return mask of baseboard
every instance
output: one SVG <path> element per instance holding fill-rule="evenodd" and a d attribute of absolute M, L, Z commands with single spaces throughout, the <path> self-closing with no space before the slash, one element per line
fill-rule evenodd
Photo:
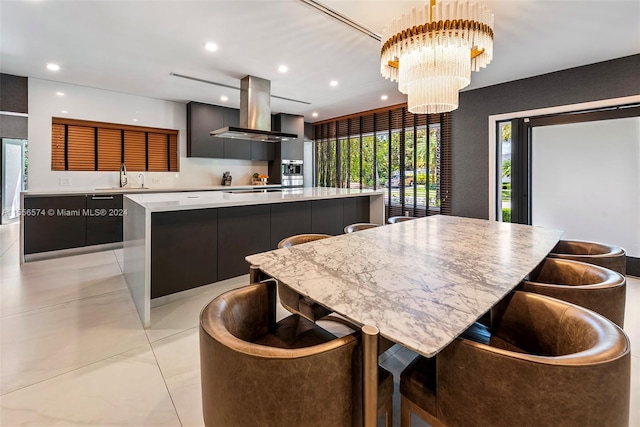
<path fill-rule="evenodd" d="M 626 274 L 631 276 L 640 277 L 640 258 L 633 257 L 627 256 L 626 263 L 627 261 L 626 268 Z"/>

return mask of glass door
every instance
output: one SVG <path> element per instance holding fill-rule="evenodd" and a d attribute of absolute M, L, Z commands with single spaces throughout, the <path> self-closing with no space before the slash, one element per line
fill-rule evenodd
<path fill-rule="evenodd" d="M 2 224 L 13 222 L 19 220 L 20 199 L 20 193 L 26 190 L 27 174 L 27 159 L 26 155 L 27 141 L 22 139 L 13 139 L 3 138 L 2 144 Z"/>

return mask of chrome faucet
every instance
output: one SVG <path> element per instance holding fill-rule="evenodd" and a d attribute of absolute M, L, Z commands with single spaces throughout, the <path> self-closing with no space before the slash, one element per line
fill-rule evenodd
<path fill-rule="evenodd" d="M 141 183 L 141 188 L 144 188 L 144 180 L 145 178 L 143 174 L 141 172 L 138 176 L 138 178 Z"/>
<path fill-rule="evenodd" d="M 120 187 L 124 187 L 126 186 L 128 182 L 127 175 L 126 167 L 124 163 L 121 163 L 120 168 Z"/>

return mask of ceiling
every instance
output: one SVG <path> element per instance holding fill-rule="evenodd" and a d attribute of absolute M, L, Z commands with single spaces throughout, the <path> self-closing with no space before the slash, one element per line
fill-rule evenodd
<path fill-rule="evenodd" d="M 303 115 L 310 122 L 405 102 L 407 97 L 398 92 L 397 85 L 384 79 L 379 72 L 379 42 L 297 0 L 227 1 L 120 1 L 0 0 L 0 72 L 68 83 L 161 99 L 183 102 L 196 101 L 239 108 L 239 90 L 171 76 L 175 73 L 237 87 L 242 76 L 253 75 L 270 80 L 272 94 L 309 103 L 272 99 L 272 111 Z M 494 59 L 485 70 L 472 74 L 472 82 L 467 90 L 634 54 L 640 53 L 640 2 L 635 0 L 615 1 L 553 1 L 514 0 L 510 1 L 485 1 L 495 13 Z M 426 1 L 345 1 L 321 0 L 324 4 L 379 34 L 389 20 L 422 5 Z M 209 40 L 220 47 L 214 52 L 206 51 L 203 46 Z M 44 66 L 52 61 L 62 67 L 56 72 L 48 71 Z M 290 70 L 283 74 L 276 69 L 285 63 Z M 330 80 L 338 80 L 338 86 L 330 87 Z M 219 99 L 222 95 L 229 97 L 225 103 Z M 379 98 L 384 94 L 389 97 L 385 102 Z"/>

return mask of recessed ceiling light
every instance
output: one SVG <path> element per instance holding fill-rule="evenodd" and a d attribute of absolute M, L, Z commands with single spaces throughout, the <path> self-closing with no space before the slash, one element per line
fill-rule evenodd
<path fill-rule="evenodd" d="M 334 87 L 338 85 L 338 82 L 336 80 L 332 80 L 331 82 L 330 80 L 330 86 L 333 86 Z"/>
<path fill-rule="evenodd" d="M 218 48 L 218 47 L 215 43 L 211 42 L 206 42 L 204 46 L 206 50 L 210 51 L 212 52 L 217 50 Z"/>
<path fill-rule="evenodd" d="M 56 92 L 56 95 L 59 96 L 64 96 L 64 93 L 62 92 Z"/>
<path fill-rule="evenodd" d="M 69 112 L 67 110 L 63 110 L 61 111 L 63 114 L 67 114 Z"/>
<path fill-rule="evenodd" d="M 139 120 L 135 118 L 134 117 L 133 121 L 136 122 Z"/>
<path fill-rule="evenodd" d="M 223 95 L 223 96 L 220 97 L 220 100 L 223 101 L 228 101 L 228 97 Z"/>
<path fill-rule="evenodd" d="M 312 117 L 318 117 L 318 113 L 317 112 L 313 112 L 312 115 Z"/>
<path fill-rule="evenodd" d="M 56 64 L 52 63 L 48 63 L 50 64 L 47 64 L 46 68 L 51 71 L 58 71 L 60 68 L 60 66 Z"/>
<path fill-rule="evenodd" d="M 381 98 L 381 100 L 387 100 L 388 98 L 388 96 L 386 95 L 382 95 Z"/>
<path fill-rule="evenodd" d="M 286 73 L 288 71 L 288 67 L 285 65 L 281 65 L 278 67 L 278 71 L 282 73 Z"/>

